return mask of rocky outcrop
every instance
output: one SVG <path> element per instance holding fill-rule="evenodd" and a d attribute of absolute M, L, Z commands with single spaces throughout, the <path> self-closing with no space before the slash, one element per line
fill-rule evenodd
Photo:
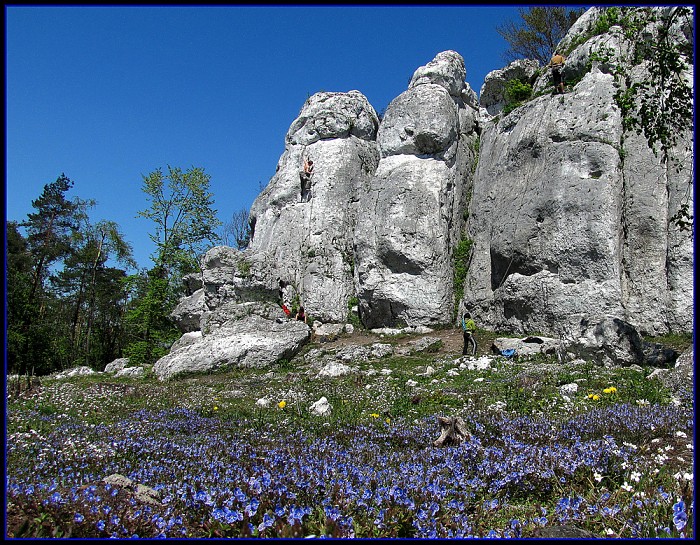
<path fill-rule="evenodd" d="M 353 277 L 353 238 L 360 196 L 367 191 L 370 177 L 375 171 L 379 157 L 375 139 L 379 121 L 374 109 L 359 91 L 344 93 L 317 93 L 308 99 L 299 116 L 291 125 L 285 139 L 285 150 L 277 166 L 277 173 L 253 204 L 250 215 L 255 227 L 250 246 L 246 254 L 260 280 L 270 286 L 276 286 L 277 277 L 294 284 L 306 312 L 321 320 L 338 322 L 347 319 L 349 301 L 354 296 Z M 314 161 L 310 202 L 300 202 L 300 171 L 303 159 L 308 157 Z"/>
<path fill-rule="evenodd" d="M 486 75 L 484 83 L 481 88 L 479 100 L 479 106 L 483 113 L 490 116 L 498 115 L 508 103 L 508 99 L 506 95 L 507 84 L 513 79 L 532 86 L 535 82 L 540 70 L 540 66 L 538 61 L 529 59 L 520 59 L 514 61 L 504 68 L 490 72 Z"/>
<path fill-rule="evenodd" d="M 203 256 L 200 275 L 185 278 L 188 296 L 172 314 L 185 336 L 172 349 L 198 362 L 191 368 L 212 369 L 238 361 L 235 335 L 248 335 L 232 326 L 256 318 L 269 325 L 286 319 L 279 306 L 279 280 L 289 282 L 295 291 L 292 306 L 304 305 L 307 315 L 323 323 L 324 331 L 340 331 L 351 307 L 368 329 L 387 332 L 452 323 L 455 311 L 470 310 L 480 327 L 525 335 L 535 331 L 589 354 L 604 363 L 672 363 L 677 355 L 639 340 L 641 336 L 693 330 L 693 250 L 691 233 L 679 229 L 672 219 L 682 206 L 692 207 L 692 134 L 681 134 L 666 156 L 655 153 L 644 135 L 628 130 L 629 113 L 620 110 L 619 96 L 629 85 L 649 79 L 649 59 L 631 66 L 632 45 L 618 26 L 593 36 L 604 8 L 590 8 L 559 44 L 567 58 L 564 74 L 570 89 L 564 96 L 551 96 L 550 72 L 534 61 L 520 60 L 487 75 L 478 104 L 474 91 L 465 83 L 465 60 L 455 51 L 445 51 L 415 71 L 407 89 L 390 103 L 381 121 L 360 91 L 311 95 L 288 130 L 276 173 L 251 207 L 252 239 L 246 251 L 217 246 Z M 533 97 L 506 114 L 506 85 L 513 78 L 533 86 Z M 315 161 L 310 200 L 302 203 L 300 171 L 305 158 Z M 692 40 L 691 24 L 679 19 L 669 33 L 675 41 Z M 471 247 L 469 257 L 458 265 L 467 276 L 456 278 L 455 258 Z M 654 8 L 664 17 L 677 8 Z M 293 336 L 287 349 L 294 351 L 299 341 Z M 615 341 L 624 345 L 618 352 L 609 345 Z M 641 33 L 653 37 L 651 27 Z M 687 75 L 692 86 L 692 66 Z"/>
<path fill-rule="evenodd" d="M 568 54 L 569 71 L 588 70 L 566 96 L 538 96 L 507 114 L 484 124 L 467 229 L 474 245 L 465 284 L 463 304 L 487 328 L 523 333 L 530 331 L 562 335 L 577 329 L 581 317 L 596 323 L 608 316 L 615 316 L 647 335 L 692 330 L 692 237 L 669 221 L 687 195 L 692 173 L 688 152 L 679 145 L 664 164 L 654 153 L 644 137 L 623 129 L 623 115 L 615 99 L 621 85 L 608 64 L 591 61 L 591 53 L 602 37 L 593 37 Z M 605 43 L 615 52 L 627 51 L 614 26 Z M 629 70 L 630 82 L 647 78 L 644 65 Z M 543 87 L 549 73 L 543 73 L 534 88 Z M 565 41 L 573 41 L 574 27 Z"/>
<path fill-rule="evenodd" d="M 398 324 L 423 325 L 451 322 L 453 312 L 453 283 L 452 252 L 459 239 L 464 222 L 462 215 L 471 186 L 471 171 L 475 158 L 475 110 L 463 102 L 471 96 L 465 82 L 464 61 L 458 53 L 447 51 L 416 71 L 407 90 L 391 102 L 387 108 L 377 138 L 381 158 L 376 171 L 370 179 L 369 190 L 360 196 L 360 207 L 365 213 L 359 216 L 355 233 L 355 269 L 360 316 L 366 327 L 373 328 Z"/>

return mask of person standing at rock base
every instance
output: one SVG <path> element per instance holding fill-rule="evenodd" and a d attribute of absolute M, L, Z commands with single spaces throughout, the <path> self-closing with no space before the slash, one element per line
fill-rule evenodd
<path fill-rule="evenodd" d="M 279 279 L 279 288 L 278 292 L 279 298 L 279 303 L 281 307 L 287 318 L 291 318 L 291 287 L 289 283 L 283 280 Z"/>
<path fill-rule="evenodd" d="M 468 355 L 468 348 L 471 344 L 472 350 L 472 356 L 475 356 L 477 351 L 477 343 L 474 334 L 476 330 L 476 325 L 469 312 L 465 312 L 462 318 L 463 340 L 464 338 L 463 351 L 463 355 Z"/>
<path fill-rule="evenodd" d="M 555 88 L 555 93 L 564 94 L 564 83 L 562 75 L 562 70 L 564 65 L 565 59 L 562 55 L 557 52 L 555 53 L 547 67 L 551 68 L 552 72 L 553 83 Z"/>
<path fill-rule="evenodd" d="M 304 160 L 303 169 L 300 174 L 301 182 L 301 203 L 309 202 L 311 194 L 311 179 L 313 172 L 313 161 L 308 158 Z"/>

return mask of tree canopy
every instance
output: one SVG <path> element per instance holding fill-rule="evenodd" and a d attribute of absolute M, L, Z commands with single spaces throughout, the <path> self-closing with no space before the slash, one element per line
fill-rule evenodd
<path fill-rule="evenodd" d="M 527 8 L 519 8 L 520 22 L 510 21 L 497 27 L 497 31 L 508 43 L 510 47 L 503 55 L 506 63 L 522 58 L 538 60 L 542 64 L 547 64 L 554 53 L 557 45 L 571 27 L 584 12 L 584 8 L 574 9 L 555 6 L 542 6 Z"/>

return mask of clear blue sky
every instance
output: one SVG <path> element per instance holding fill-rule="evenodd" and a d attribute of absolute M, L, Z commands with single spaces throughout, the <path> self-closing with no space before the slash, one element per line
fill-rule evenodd
<path fill-rule="evenodd" d="M 505 67 L 502 55 L 508 44 L 496 33 L 496 26 L 508 20 L 520 21 L 516 6 L 278 6 L 128 6 L 96 7 L 6 6 L 6 220 L 24 220 L 44 187 L 63 173 L 76 183 L 67 196 L 98 201 L 90 213 L 91 221 L 110 220 L 118 223 L 140 267 L 150 267 L 154 247 L 147 234 L 154 231 L 152 221 L 135 216 L 148 205 L 141 188 L 144 176 L 156 169 L 201 167 L 209 174 L 219 220 L 225 221 L 242 206 L 248 208 L 273 175 L 284 148 L 284 136 L 309 95 L 319 91 L 342 92 L 359 89 L 379 113 L 405 89 L 414 71 L 443 50 L 456 50 L 465 58 L 467 81 L 478 94 L 487 72 Z"/>

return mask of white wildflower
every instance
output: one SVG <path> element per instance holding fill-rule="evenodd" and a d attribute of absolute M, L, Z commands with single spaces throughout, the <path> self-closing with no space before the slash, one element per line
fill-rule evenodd
<path fill-rule="evenodd" d="M 681 431 L 676 431 L 675 435 L 678 437 L 681 437 L 686 438 L 687 436 L 687 434 L 685 432 Z"/>
<path fill-rule="evenodd" d="M 620 487 L 628 492 L 631 492 L 633 489 L 632 485 L 631 487 L 625 480 L 625 483 Z"/>

